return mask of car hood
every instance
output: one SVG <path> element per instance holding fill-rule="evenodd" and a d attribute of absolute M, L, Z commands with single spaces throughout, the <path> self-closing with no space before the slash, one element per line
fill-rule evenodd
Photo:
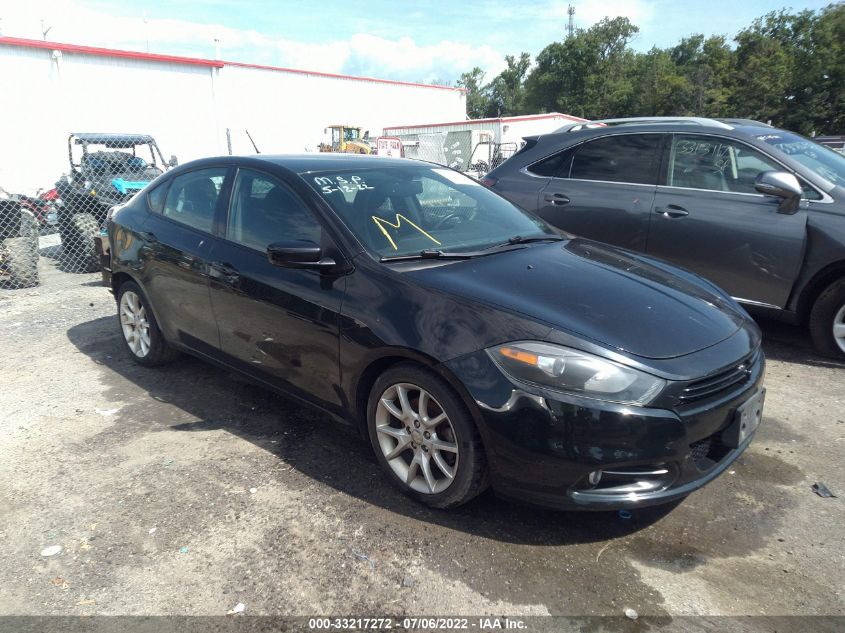
<path fill-rule="evenodd" d="M 616 248 L 582 239 L 537 245 L 437 266 L 418 268 L 406 274 L 422 285 L 528 317 L 599 344 L 645 358 L 662 359 L 686 355 L 714 345 L 730 337 L 749 320 L 747 315 L 729 298 L 707 282 L 689 273 Z"/>

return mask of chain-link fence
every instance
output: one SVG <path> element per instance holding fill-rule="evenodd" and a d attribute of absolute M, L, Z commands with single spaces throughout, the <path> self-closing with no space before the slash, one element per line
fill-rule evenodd
<path fill-rule="evenodd" d="M 39 282 L 39 226 L 35 215 L 23 206 L 19 200 L 10 198 L 0 199 L 0 288 L 18 289 L 36 286 Z"/>
<path fill-rule="evenodd" d="M 0 190 L 0 290 L 15 290 L 43 285 L 48 279 L 51 287 L 86 283 L 97 277 L 84 277 L 100 272 L 100 259 L 97 238 L 104 229 L 110 208 L 125 202 L 166 169 L 175 164 L 175 159 L 166 163 L 152 136 L 143 135 L 107 134 L 71 134 L 68 143 L 68 171 L 56 182 L 55 187 L 33 197 Z"/>
<path fill-rule="evenodd" d="M 437 133 L 400 135 L 399 139 L 402 143 L 405 157 L 428 161 L 451 167 L 475 177 L 480 177 L 499 165 L 519 150 L 518 144 L 513 142 L 498 143 L 493 140 L 492 132 L 475 130 L 462 130 Z"/>

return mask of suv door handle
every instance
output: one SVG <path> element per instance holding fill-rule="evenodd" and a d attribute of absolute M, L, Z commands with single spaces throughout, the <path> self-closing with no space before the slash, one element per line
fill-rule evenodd
<path fill-rule="evenodd" d="M 230 264 L 223 262 L 211 262 L 209 265 L 209 276 L 214 279 L 231 285 L 234 285 L 238 283 L 240 279 L 239 271 Z"/>
<path fill-rule="evenodd" d="M 655 207 L 654 212 L 668 218 L 681 218 L 689 215 L 689 211 L 678 205 L 671 204 L 664 207 Z"/>
<path fill-rule="evenodd" d="M 570 199 L 565 195 L 561 193 L 556 193 L 552 194 L 548 193 L 544 195 L 544 201 L 549 202 L 554 205 L 559 206 L 565 205 L 569 203 Z"/>

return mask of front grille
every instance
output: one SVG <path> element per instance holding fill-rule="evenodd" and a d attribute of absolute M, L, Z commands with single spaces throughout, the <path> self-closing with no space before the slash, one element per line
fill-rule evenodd
<path fill-rule="evenodd" d="M 748 381 L 752 372 L 752 368 L 758 359 L 756 353 L 749 356 L 730 368 L 707 377 L 690 383 L 684 388 L 679 396 L 679 401 L 684 404 L 711 397 L 727 391 Z"/>

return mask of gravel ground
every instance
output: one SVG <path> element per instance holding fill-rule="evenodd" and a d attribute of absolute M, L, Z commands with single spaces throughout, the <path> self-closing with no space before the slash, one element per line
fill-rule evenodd
<path fill-rule="evenodd" d="M 352 429 L 187 356 L 163 369 L 136 367 L 121 348 L 113 299 L 93 275 L 72 276 L 49 269 L 40 289 L 0 292 L 0 355 L 4 367 L 0 408 L 0 615 L 163 614 L 220 615 L 242 602 L 248 615 L 378 614 L 621 615 L 630 608 L 642 616 L 719 615 L 845 615 L 845 510 L 845 365 L 816 358 L 801 330 L 765 323 L 768 394 L 764 421 L 748 452 L 725 475 L 674 507 L 637 511 L 629 521 L 607 513 L 560 513 L 512 505 L 488 493 L 455 512 L 432 511 L 412 502 L 385 483 L 369 450 Z M 820 498 L 810 488 L 823 481 L 839 498 Z M 56 556 L 42 556 L 43 549 L 56 544 L 63 549 Z"/>

